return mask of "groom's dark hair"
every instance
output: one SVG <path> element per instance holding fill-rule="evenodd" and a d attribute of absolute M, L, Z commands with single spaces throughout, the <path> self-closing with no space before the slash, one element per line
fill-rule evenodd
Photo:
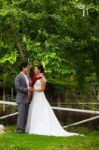
<path fill-rule="evenodd" d="M 22 71 L 22 69 L 27 67 L 29 65 L 28 62 L 22 62 L 20 65 L 20 71 Z"/>

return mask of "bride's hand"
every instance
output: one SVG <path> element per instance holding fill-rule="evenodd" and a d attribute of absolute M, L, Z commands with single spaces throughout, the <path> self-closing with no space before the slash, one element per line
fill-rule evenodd
<path fill-rule="evenodd" d="M 45 76 L 43 74 L 39 74 L 38 73 L 37 78 L 43 78 Z"/>

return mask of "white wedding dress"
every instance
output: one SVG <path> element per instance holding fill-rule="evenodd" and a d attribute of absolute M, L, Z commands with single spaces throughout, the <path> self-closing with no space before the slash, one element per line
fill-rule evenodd
<path fill-rule="evenodd" d="M 69 136 L 78 135 L 80 134 L 68 132 L 64 130 L 59 122 L 56 117 L 50 105 L 45 96 L 44 92 L 35 92 L 34 91 L 33 96 L 29 109 L 28 118 L 26 128 L 26 132 L 30 134 L 42 135 L 53 136 Z M 41 85 L 41 79 L 40 79 L 35 82 L 34 87 L 35 89 L 39 89 Z M 44 80 L 46 81 L 45 77 Z"/>

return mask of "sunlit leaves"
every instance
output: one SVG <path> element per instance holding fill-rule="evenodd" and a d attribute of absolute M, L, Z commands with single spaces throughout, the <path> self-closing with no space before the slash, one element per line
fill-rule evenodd
<path fill-rule="evenodd" d="M 9 53 L 5 54 L 5 55 L 0 57 L 0 63 L 2 64 L 8 61 L 10 64 L 14 64 L 16 60 L 17 56 L 17 52 L 14 50 Z"/>

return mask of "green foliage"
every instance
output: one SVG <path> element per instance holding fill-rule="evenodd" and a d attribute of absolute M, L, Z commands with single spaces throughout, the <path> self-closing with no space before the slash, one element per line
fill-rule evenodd
<path fill-rule="evenodd" d="M 99 76 L 99 70 L 98 66 L 99 62 L 99 51 L 98 53 L 99 45 L 99 2 L 96 0 L 87 1 L 83 0 L 77 1 L 79 0 L 66 0 L 68 1 L 62 0 L 55 1 L 49 0 L 15 0 L 11 1 L 7 0 L 1 0 L 0 3 L 0 65 L 2 69 L 6 72 L 6 64 L 10 67 L 13 66 L 13 69 L 9 71 L 14 70 L 14 74 L 16 74 L 19 63 L 23 60 L 29 60 L 31 68 L 36 63 L 42 63 L 45 68 L 48 79 L 53 80 L 63 80 L 61 81 L 67 80 L 68 76 L 73 77 L 68 80 L 74 84 L 77 83 L 77 87 L 82 91 L 86 90 L 85 85 L 88 83 L 90 87 L 90 83 L 87 81 L 88 76 L 94 77 L 94 81 L 98 86 Z M 9 78 L 10 73 L 8 73 L 6 77 L 10 80 L 10 76 Z M 1 76 L 2 80 L 5 78 Z"/>

